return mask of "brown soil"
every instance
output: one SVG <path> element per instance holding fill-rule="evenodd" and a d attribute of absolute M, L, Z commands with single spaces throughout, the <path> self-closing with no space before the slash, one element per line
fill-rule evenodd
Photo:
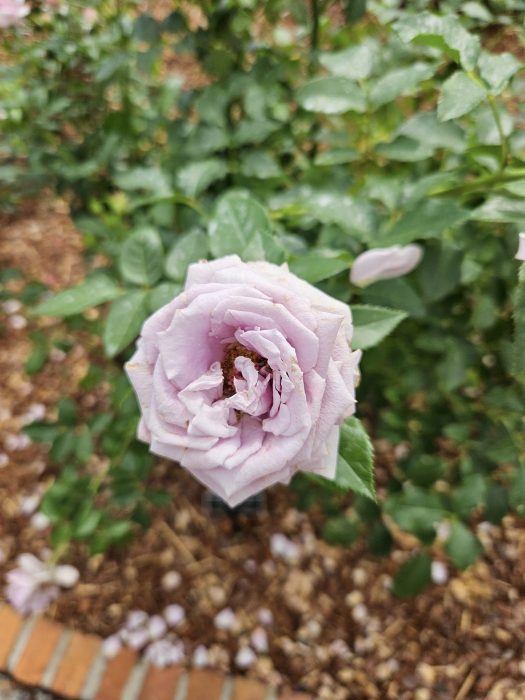
<path fill-rule="evenodd" d="M 50 616 L 86 631 L 107 635 L 118 629 L 130 609 L 160 612 L 170 602 L 184 606 L 188 618 L 181 631 L 189 658 L 198 643 L 209 647 L 214 666 L 239 673 L 234 660 L 240 644 L 249 639 L 261 607 L 271 609 L 275 622 L 268 628 L 269 648 L 246 673 L 252 677 L 313 691 L 323 700 L 517 700 L 525 698 L 525 537 L 524 522 L 508 517 L 501 527 L 483 527 L 478 531 L 485 547 L 485 558 L 462 574 L 450 570 L 448 585 L 434 586 L 412 601 L 400 602 L 390 592 L 391 577 L 414 548 L 414 539 L 396 534 L 396 545 L 391 557 L 377 561 L 359 543 L 348 549 L 330 547 L 317 536 L 323 520 L 318 513 L 302 514 L 294 508 L 293 494 L 281 487 L 269 490 L 265 511 L 254 516 L 212 518 L 204 504 L 205 493 L 201 486 L 176 465 L 159 460 L 153 478 L 172 494 L 172 505 L 157 515 L 151 528 L 123 550 L 89 558 L 78 548 L 68 559 L 81 570 L 81 583 L 73 590 L 64 593 L 49 612 Z M 33 445 L 17 450 L 8 450 L 9 438 L 21 430 L 21 418 L 31 403 L 43 403 L 50 418 L 60 396 L 73 396 L 87 408 L 100 398 L 78 391 L 78 384 L 99 349 L 92 337 L 69 331 L 59 322 L 37 321 L 46 333 L 68 338 L 74 346 L 64 357 L 58 355 L 38 374 L 29 378 L 22 369 L 31 345 L 29 333 L 38 326 L 32 319 L 25 328 L 13 329 L 8 315 L 0 311 L 0 383 L 0 449 L 10 460 L 0 471 L 0 552 L 5 558 L 4 572 L 12 568 L 17 555 L 28 550 L 37 554 L 47 545 L 48 531 L 36 532 L 25 515 L 20 514 L 20 500 L 52 478 L 43 448 Z M 0 228 L 0 266 L 20 268 L 27 280 L 37 279 L 55 289 L 81 280 L 83 270 L 81 241 L 68 216 L 66 206 L 61 202 L 28 207 L 15 219 L 4 219 Z M 272 533 L 283 533 L 299 546 L 298 561 L 288 562 L 271 554 L 269 542 Z M 235 612 L 238 621 L 231 631 L 216 630 L 212 618 L 228 606 Z M 160 582 L 165 572 L 178 570 L 183 582 L 172 594 L 164 591 Z M 7 283 L 14 297 L 23 283 L 17 280 Z M 26 308 L 17 313 L 27 318 Z"/>

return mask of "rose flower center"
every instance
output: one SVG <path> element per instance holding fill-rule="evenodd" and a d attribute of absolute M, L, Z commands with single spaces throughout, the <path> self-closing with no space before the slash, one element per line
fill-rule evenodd
<path fill-rule="evenodd" d="M 241 378 L 239 371 L 235 368 L 235 361 L 237 357 L 242 356 L 250 359 L 259 373 L 263 368 L 267 368 L 267 360 L 256 352 L 249 349 L 239 343 L 232 343 L 226 347 L 221 366 L 224 378 L 223 383 L 223 396 L 228 397 L 233 396 L 236 392 L 234 381 L 235 378 Z"/>

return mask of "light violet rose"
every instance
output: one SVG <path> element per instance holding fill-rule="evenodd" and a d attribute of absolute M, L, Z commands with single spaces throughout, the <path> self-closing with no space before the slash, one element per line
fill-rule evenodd
<path fill-rule="evenodd" d="M 520 234 L 519 232 L 519 245 L 518 250 L 514 258 L 520 261 L 525 261 L 525 232 L 521 232 Z"/>
<path fill-rule="evenodd" d="M 413 244 L 405 246 L 396 245 L 391 247 L 372 249 L 363 253 L 356 258 L 352 265 L 350 272 L 350 280 L 355 286 L 364 287 L 376 281 L 399 277 L 409 273 L 418 265 L 422 257 L 422 250 L 420 246 Z"/>
<path fill-rule="evenodd" d="M 29 14 L 30 10 L 29 6 L 25 4 L 24 0 L 0 0 L 0 28 L 7 28 L 19 24 L 24 17 Z"/>
<path fill-rule="evenodd" d="M 136 352 L 125 367 L 136 392 L 142 414 L 137 437 L 150 444 L 151 452 L 178 462 L 232 507 L 274 483 L 287 483 L 299 469 L 331 478 L 335 477 L 340 424 L 354 412 L 360 352 L 351 352 L 352 323 L 349 307 L 327 295 L 290 273 L 287 267 L 264 262 L 244 263 L 235 255 L 190 265 L 184 291 L 145 322 Z"/>
<path fill-rule="evenodd" d="M 6 574 L 7 584 L 5 591 L 6 599 L 23 615 L 38 614 L 44 611 L 52 601 L 58 597 L 61 587 L 67 588 L 72 587 L 78 582 L 79 574 L 77 569 L 68 565 L 56 566 L 42 561 L 31 554 L 22 554 L 17 559 L 17 567 Z"/>

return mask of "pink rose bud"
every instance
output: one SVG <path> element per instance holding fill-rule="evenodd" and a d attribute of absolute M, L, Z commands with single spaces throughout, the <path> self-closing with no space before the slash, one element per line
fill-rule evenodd
<path fill-rule="evenodd" d="M 525 232 L 521 232 L 520 234 L 519 232 L 519 245 L 518 250 L 515 256 L 516 259 L 520 261 L 525 261 Z"/>
<path fill-rule="evenodd" d="M 367 251 L 358 256 L 352 265 L 350 273 L 350 280 L 355 286 L 364 287 L 380 280 L 395 278 L 408 274 L 418 265 L 422 257 L 422 250 L 420 246 L 413 244 L 405 246 L 394 246 L 386 248 L 378 248 Z"/>
<path fill-rule="evenodd" d="M 360 353 L 351 351 L 352 323 L 349 307 L 296 277 L 288 269 L 265 262 L 244 263 L 235 254 L 212 262 L 202 262 L 190 265 L 184 291 L 144 323 L 136 352 L 125 367 L 137 395 L 142 414 L 137 436 L 149 444 L 151 452 L 179 463 L 232 507 L 275 483 L 288 483 L 297 471 L 313 472 L 332 480 L 335 475 L 341 422 L 355 412 L 355 391 Z"/>

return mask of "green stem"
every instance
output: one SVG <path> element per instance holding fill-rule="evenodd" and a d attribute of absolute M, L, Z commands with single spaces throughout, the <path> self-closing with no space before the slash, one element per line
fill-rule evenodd
<path fill-rule="evenodd" d="M 493 187 L 518 180 L 525 179 L 525 168 L 509 170 L 510 169 L 489 175 L 483 176 L 464 184 L 431 193 L 434 196 L 442 196 L 455 195 L 459 196 L 466 195 L 485 190 L 488 187 Z"/>
<path fill-rule="evenodd" d="M 507 137 L 504 132 L 499 112 L 497 107 L 495 98 L 491 95 L 488 99 L 489 105 L 493 115 L 499 135 L 501 143 L 500 168 L 500 172 L 504 170 L 507 162 L 509 150 Z"/>
<path fill-rule="evenodd" d="M 56 565 L 58 562 L 64 555 L 67 551 L 70 545 L 70 541 L 66 541 L 61 543 L 53 552 L 48 562 L 52 566 Z"/>
<path fill-rule="evenodd" d="M 313 72 L 317 65 L 317 58 L 319 46 L 320 11 L 319 0 L 311 0 L 312 24 L 310 36 L 310 59 L 309 63 L 310 71 Z"/>

